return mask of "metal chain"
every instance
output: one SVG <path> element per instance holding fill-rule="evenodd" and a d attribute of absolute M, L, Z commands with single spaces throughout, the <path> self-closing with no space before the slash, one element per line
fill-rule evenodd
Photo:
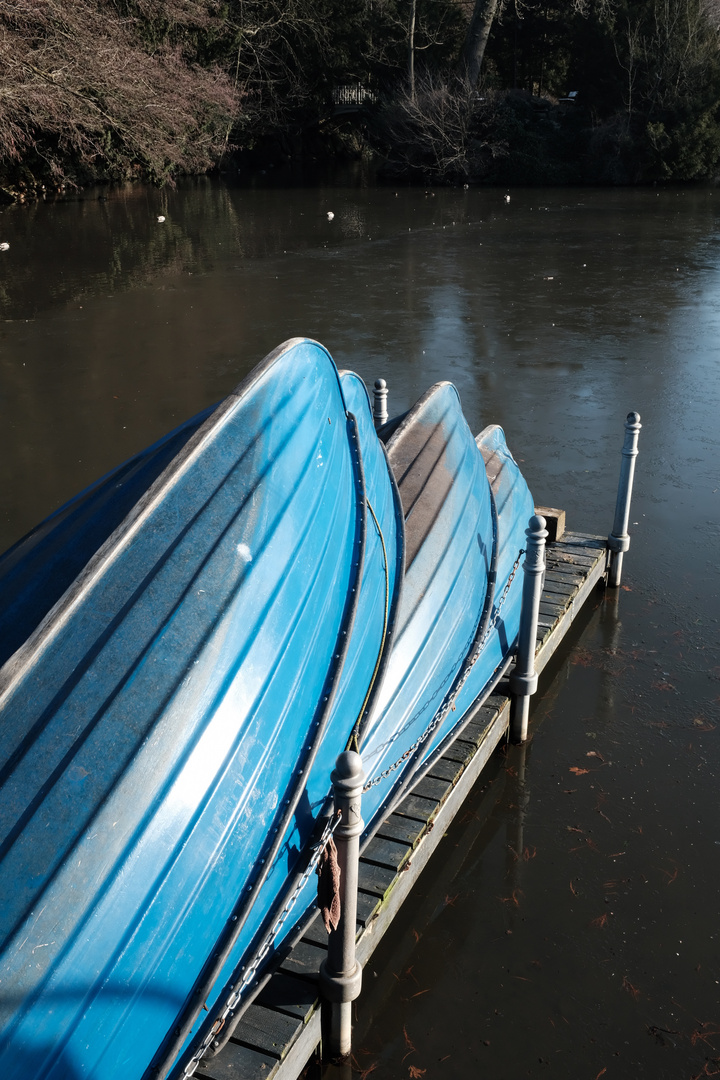
<path fill-rule="evenodd" d="M 394 763 L 366 783 L 363 789 L 363 794 L 380 783 L 401 766 L 427 739 L 442 722 L 450 710 L 455 708 L 454 702 L 468 678 L 472 669 L 482 652 L 499 621 L 501 612 L 526 549 L 520 550 L 495 608 L 495 613 L 467 666 L 462 678 L 420 736 L 405 751 Z"/>
<path fill-rule="evenodd" d="M 254 979 L 258 969 L 270 951 L 275 940 L 297 901 L 307 882 L 319 863 L 320 858 L 341 820 L 341 811 L 338 810 L 328 822 L 318 843 L 312 851 L 308 865 L 290 897 L 249 965 L 245 970 L 240 984 L 227 999 L 222 1011 L 216 1019 L 207 1035 L 191 1059 L 187 1063 L 183 1072 L 183 1077 L 192 1077 L 200 1062 L 223 1027 L 228 1017 L 237 1007 L 244 992 Z"/>

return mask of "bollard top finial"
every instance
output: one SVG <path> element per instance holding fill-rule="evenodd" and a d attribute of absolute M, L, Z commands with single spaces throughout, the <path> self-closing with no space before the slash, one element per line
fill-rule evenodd
<path fill-rule="evenodd" d="M 527 531 L 527 535 L 534 534 L 540 536 L 547 536 L 546 525 L 547 523 L 545 518 L 541 515 L 536 514 L 531 517 L 529 521 L 529 527 Z"/>
<path fill-rule="evenodd" d="M 362 761 L 360 755 L 354 751 L 344 751 L 337 756 L 335 771 L 340 779 L 345 780 L 358 778 L 362 773 Z"/>
<path fill-rule="evenodd" d="M 386 381 L 382 377 L 375 380 L 374 386 L 376 390 L 381 390 L 386 389 L 387 385 Z"/>
<path fill-rule="evenodd" d="M 641 418 L 639 413 L 635 411 L 628 412 L 626 423 L 631 426 L 641 426 L 640 423 Z"/>

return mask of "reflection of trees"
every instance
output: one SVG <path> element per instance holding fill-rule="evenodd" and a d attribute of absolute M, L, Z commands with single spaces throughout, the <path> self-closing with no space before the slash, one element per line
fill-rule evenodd
<path fill-rule="evenodd" d="M 242 248 L 244 233 L 228 188 L 205 181 L 187 182 L 182 194 L 183 212 L 181 220 L 172 219 L 168 203 L 174 198 L 180 201 L 179 193 L 157 193 L 129 184 L 104 199 L 95 198 L 51 204 L 37 203 L 11 211 L 13 231 L 12 252 L 22 250 L 22 259 L 13 259 L 12 272 L 0 281 L 0 301 L 4 319 L 28 319 L 49 308 L 96 294 L 105 294 L 148 285 L 169 274 L 212 269 L 220 230 Z M 157 223 L 159 213 L 167 216 L 165 223 Z"/>

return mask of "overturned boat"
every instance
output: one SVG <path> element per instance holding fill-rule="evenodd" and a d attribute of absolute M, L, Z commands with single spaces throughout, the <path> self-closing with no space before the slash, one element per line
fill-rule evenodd
<path fill-rule="evenodd" d="M 13 1079 L 180 1075 L 229 999 L 251 994 L 263 961 L 291 937 L 313 900 L 311 865 L 333 825 L 329 775 L 338 752 L 359 745 L 371 781 L 365 796 L 368 834 L 492 688 L 511 658 L 519 620 L 519 589 L 515 579 L 532 499 L 497 427 L 472 437 L 451 384 L 434 386 L 408 415 L 375 434 L 367 391 L 357 375 L 338 372 L 322 345 L 297 338 L 271 353 L 219 407 L 196 418 L 68 504 L 0 559 L 0 886 L 6 899 L 0 919 L 0 1069 Z"/>

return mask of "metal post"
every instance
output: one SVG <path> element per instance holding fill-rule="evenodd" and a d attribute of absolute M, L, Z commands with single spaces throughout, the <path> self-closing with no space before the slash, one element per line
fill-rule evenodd
<path fill-rule="evenodd" d="M 340 877 L 341 916 L 337 929 L 330 933 L 328 941 L 328 955 L 320 967 L 320 984 L 323 996 L 329 1005 L 328 1044 L 327 1058 L 346 1057 L 351 1051 L 352 1030 L 351 1003 L 359 996 L 362 980 L 362 971 L 355 954 L 359 847 L 359 840 L 363 827 L 361 815 L 361 796 L 365 777 L 360 756 L 351 750 L 339 754 L 331 777 L 334 789 L 335 806 L 343 815 L 334 835 L 337 846 Z"/>
<path fill-rule="evenodd" d="M 613 530 L 608 539 L 608 546 L 611 552 L 608 576 L 608 586 L 616 588 L 620 585 L 622 569 L 623 555 L 629 548 L 630 537 L 627 531 L 628 527 L 635 465 L 635 459 L 638 453 L 638 440 L 641 427 L 639 412 L 629 412 L 625 425 L 625 436 L 622 451 L 622 459 Z"/>
<path fill-rule="evenodd" d="M 375 428 L 377 429 L 386 423 L 388 419 L 387 404 L 388 391 L 386 381 L 380 378 L 375 381 L 374 388 L 374 393 L 373 416 Z"/>
<path fill-rule="evenodd" d="M 530 520 L 526 533 L 527 541 L 524 565 L 524 576 L 519 635 L 515 669 L 509 680 L 511 690 L 514 696 L 512 703 L 510 732 L 513 742 L 524 742 L 527 738 L 530 697 L 537 689 L 538 679 L 534 666 L 539 608 L 545 568 L 545 542 L 547 535 L 545 518 L 535 514 Z"/>

